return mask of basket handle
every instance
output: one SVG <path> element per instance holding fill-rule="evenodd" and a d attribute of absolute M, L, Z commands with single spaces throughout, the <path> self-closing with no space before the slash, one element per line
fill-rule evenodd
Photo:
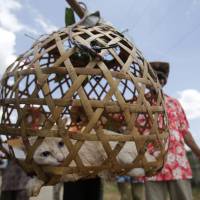
<path fill-rule="evenodd" d="M 81 19 L 82 18 L 84 17 L 84 10 L 76 0 L 66 0 L 71 7 Z"/>

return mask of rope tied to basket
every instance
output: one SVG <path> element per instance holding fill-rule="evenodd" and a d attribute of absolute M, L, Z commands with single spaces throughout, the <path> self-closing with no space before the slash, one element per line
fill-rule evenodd
<path fill-rule="evenodd" d="M 72 37 L 72 33 L 75 28 L 80 25 L 87 27 L 85 28 L 90 28 L 95 26 L 99 23 L 100 23 L 104 22 L 101 19 L 100 13 L 101 12 L 97 11 L 93 13 L 89 13 L 86 5 L 82 2 L 78 2 L 79 6 L 83 6 L 85 7 L 81 9 L 84 10 L 84 14 L 82 18 L 78 22 L 68 26 L 69 30 L 69 39 L 70 43 L 78 48 L 81 52 L 78 53 L 81 54 L 84 52 L 89 53 L 91 57 L 96 59 L 99 60 L 103 60 L 102 56 L 99 53 L 102 51 L 100 50 L 114 48 L 118 46 L 117 44 L 113 44 L 106 46 L 99 46 L 98 43 L 93 43 L 89 46 L 84 45 L 77 41 Z"/>

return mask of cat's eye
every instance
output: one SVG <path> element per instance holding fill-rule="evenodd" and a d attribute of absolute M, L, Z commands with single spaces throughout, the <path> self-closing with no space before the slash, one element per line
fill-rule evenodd
<path fill-rule="evenodd" d="M 64 147 L 64 142 L 62 141 L 61 140 L 58 144 L 59 149 L 60 148 Z"/>
<path fill-rule="evenodd" d="M 51 154 L 49 151 L 45 151 L 41 153 L 42 156 L 47 157 Z"/>

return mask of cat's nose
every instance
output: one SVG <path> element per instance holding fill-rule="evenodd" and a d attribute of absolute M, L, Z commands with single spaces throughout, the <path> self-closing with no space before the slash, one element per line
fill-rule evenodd
<path fill-rule="evenodd" d="M 61 154 L 58 154 L 57 157 L 57 161 L 61 162 L 64 161 L 65 157 Z"/>

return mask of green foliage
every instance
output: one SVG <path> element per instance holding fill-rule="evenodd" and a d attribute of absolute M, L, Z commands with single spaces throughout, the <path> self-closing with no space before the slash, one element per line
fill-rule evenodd
<path fill-rule="evenodd" d="M 71 25 L 75 23 L 75 17 L 74 12 L 72 8 L 68 8 L 68 6 L 65 10 L 65 25 L 66 27 Z"/>

